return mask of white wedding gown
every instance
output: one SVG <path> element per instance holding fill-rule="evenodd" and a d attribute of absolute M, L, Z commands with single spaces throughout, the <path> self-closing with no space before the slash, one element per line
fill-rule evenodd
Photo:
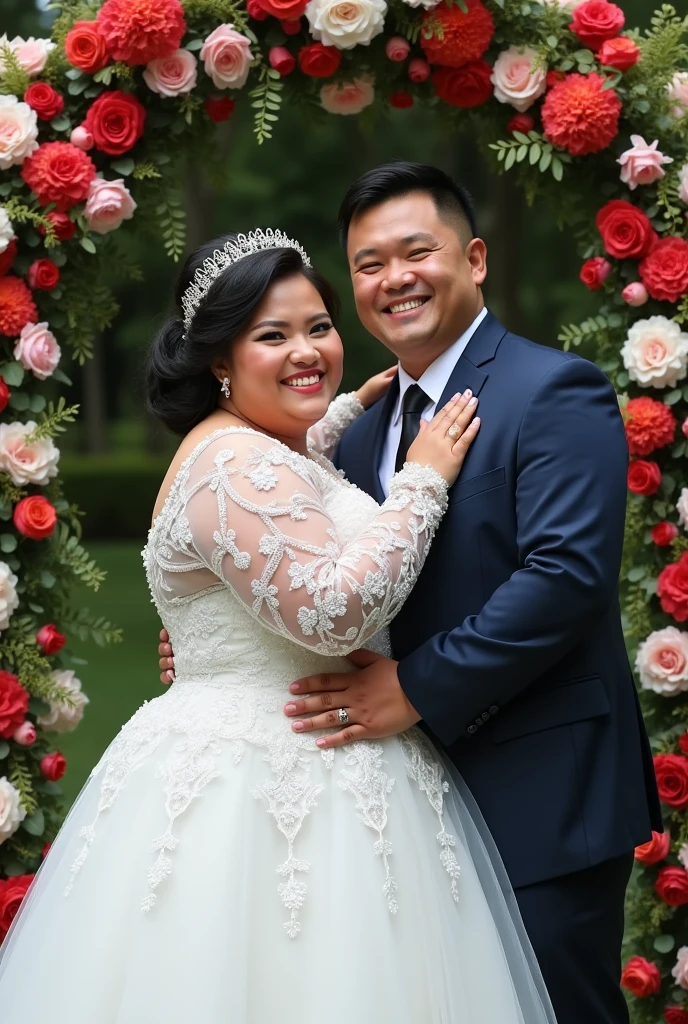
<path fill-rule="evenodd" d="M 151 593 L 174 646 L 177 679 L 167 692 L 142 706 L 110 745 L 72 809 L 1 949 L 0 1020 L 5 1024 L 320 1024 L 554 1024 L 553 1014 L 500 868 L 495 869 L 464 803 L 422 731 L 321 753 L 312 734 L 297 736 L 282 713 L 290 681 L 309 674 L 350 670 L 347 652 L 384 643 L 384 631 L 414 584 L 446 504 L 446 485 L 433 471 L 409 464 L 392 482 L 390 497 L 382 507 L 340 477 L 324 456 L 361 407 L 352 396 L 341 396 L 313 432 L 311 459 L 252 429 L 222 428 L 204 439 L 182 465 L 143 552 Z"/>

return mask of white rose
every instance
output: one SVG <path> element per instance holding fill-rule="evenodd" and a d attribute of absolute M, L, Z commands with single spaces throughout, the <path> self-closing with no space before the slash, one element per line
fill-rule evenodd
<path fill-rule="evenodd" d="M 82 720 L 85 706 L 89 701 L 88 697 L 81 691 L 81 681 L 77 678 L 72 670 L 56 670 L 51 673 L 52 680 L 71 702 L 71 705 L 61 701 L 51 702 L 50 711 L 37 718 L 37 724 L 49 733 L 61 734 L 73 731 Z"/>
<path fill-rule="evenodd" d="M 4 630 L 8 627 L 10 619 L 19 604 L 19 599 L 16 592 L 17 576 L 13 574 L 8 565 L 4 562 L 0 562 L 0 631 Z"/>
<path fill-rule="evenodd" d="M 9 217 L 4 207 L 0 207 L 0 254 L 4 252 L 14 237 L 14 229 Z"/>
<path fill-rule="evenodd" d="M 656 388 L 675 387 L 676 383 L 685 377 L 688 370 L 688 334 L 681 332 L 679 325 L 663 316 L 653 316 L 648 319 L 637 321 L 631 328 L 621 351 L 622 359 L 631 379 L 635 381 L 642 387 L 652 386 Z"/>
<path fill-rule="evenodd" d="M 31 36 L 26 40 L 18 36 L 9 41 L 5 33 L 0 39 L 0 47 L 9 46 L 14 53 L 21 68 L 31 77 L 37 76 L 44 70 L 49 52 L 57 45 L 49 39 L 37 39 Z M 0 69 L 4 69 L 4 63 L 0 55 Z"/>
<path fill-rule="evenodd" d="M 670 100 L 673 104 L 671 111 L 673 117 L 678 119 L 688 114 L 688 72 L 684 71 L 677 71 L 674 75 L 672 79 L 667 85 L 667 89 Z"/>
<path fill-rule="evenodd" d="M 555 6 L 567 11 L 571 11 L 578 7 L 585 0 L 539 0 L 540 3 L 546 6 Z"/>
<path fill-rule="evenodd" d="M 417 8 L 421 6 L 427 10 L 433 9 L 443 0 L 402 0 L 406 5 L 413 8 Z"/>
<path fill-rule="evenodd" d="M 14 95 L 0 95 L 0 170 L 7 170 L 13 165 L 23 163 L 24 159 L 38 148 L 37 136 L 38 132 L 36 112 L 26 103 L 20 101 Z"/>
<path fill-rule="evenodd" d="M 644 642 L 639 645 L 636 660 L 636 669 L 643 687 L 666 697 L 674 696 L 688 688 L 688 634 L 672 626 L 650 633 Z"/>
<path fill-rule="evenodd" d="M 8 839 L 15 833 L 26 816 L 26 811 L 20 802 L 20 795 L 16 788 L 12 785 L 6 777 L 1 777 L 0 782 L 0 845 Z"/>
<path fill-rule="evenodd" d="M 358 45 L 366 45 L 383 30 L 387 5 L 385 0 L 310 0 L 305 10 L 311 29 L 311 34 L 325 45 L 331 45 L 343 50 L 351 49 Z"/>
<path fill-rule="evenodd" d="M 495 62 L 491 78 L 495 87 L 494 95 L 499 102 L 508 103 L 521 113 L 525 111 L 546 91 L 546 68 L 536 66 L 537 51 L 527 47 L 512 46 L 500 53 Z"/>
<path fill-rule="evenodd" d="M 0 471 L 7 472 L 15 485 L 22 486 L 29 484 L 43 485 L 56 476 L 60 452 L 50 438 L 43 438 L 27 444 L 27 438 L 36 430 L 36 422 L 30 421 L 24 424 L 18 422 L 0 424 Z"/>
<path fill-rule="evenodd" d="M 684 203 L 688 204 L 688 161 L 681 169 L 679 173 L 679 197 Z"/>
<path fill-rule="evenodd" d="M 676 504 L 676 508 L 679 514 L 679 523 L 685 530 L 688 529 L 688 488 L 683 487 L 679 498 Z"/>

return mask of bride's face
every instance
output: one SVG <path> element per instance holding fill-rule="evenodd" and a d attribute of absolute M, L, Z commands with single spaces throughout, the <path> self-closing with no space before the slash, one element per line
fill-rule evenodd
<path fill-rule="evenodd" d="M 324 415 L 341 382 L 343 355 L 341 340 L 317 290 L 301 273 L 273 284 L 245 332 L 234 341 L 229 355 L 227 368 L 231 383 L 231 402 L 240 414 L 275 436 L 298 437 Z"/>

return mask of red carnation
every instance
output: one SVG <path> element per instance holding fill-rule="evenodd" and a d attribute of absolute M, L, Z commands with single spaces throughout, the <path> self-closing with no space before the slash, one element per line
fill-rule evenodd
<path fill-rule="evenodd" d="M 630 958 L 623 970 L 620 984 L 638 998 L 643 998 L 655 994 L 661 990 L 661 975 L 658 967 L 653 963 L 640 956 L 635 956 Z"/>
<path fill-rule="evenodd" d="M 59 652 L 64 646 L 66 642 L 66 637 L 58 631 L 54 624 L 45 624 L 36 634 L 36 642 L 40 648 L 43 655 L 47 656 L 51 656 Z"/>
<path fill-rule="evenodd" d="M 107 0 L 97 14 L 97 28 L 104 40 L 107 48 L 114 60 L 125 62 L 131 66 L 147 64 L 155 59 L 170 56 L 180 45 L 187 28 L 180 0 Z"/>
<path fill-rule="evenodd" d="M 535 121 L 533 117 L 524 113 L 519 113 L 512 117 L 507 126 L 507 130 L 511 133 L 518 131 L 525 135 L 535 127 Z"/>
<path fill-rule="evenodd" d="M 541 112 L 545 135 L 554 145 L 576 156 L 598 152 L 606 148 L 618 134 L 622 103 L 614 89 L 604 89 L 606 79 L 597 73 L 587 75 L 571 74 L 551 88 L 547 94 Z"/>
<path fill-rule="evenodd" d="M 624 410 L 624 419 L 630 454 L 634 456 L 647 456 L 655 450 L 669 444 L 674 440 L 677 421 L 670 409 L 665 403 L 648 397 L 639 397 L 629 401 Z"/>
<path fill-rule="evenodd" d="M 263 8 L 258 0 L 247 0 L 247 11 L 250 17 L 258 21 L 264 21 L 269 17 L 268 12 Z"/>
<path fill-rule="evenodd" d="M 682 867 L 675 867 L 671 866 L 660 869 L 655 884 L 655 890 L 661 899 L 670 906 L 681 906 L 688 903 L 688 872 Z"/>
<path fill-rule="evenodd" d="M 43 757 L 40 762 L 40 769 L 45 779 L 51 782 L 58 782 L 64 775 L 66 770 L 67 764 L 65 757 L 58 750 Z"/>
<path fill-rule="evenodd" d="M 5 249 L 0 255 L 0 277 L 4 276 L 12 267 L 18 251 L 16 238 L 12 238 Z"/>
<path fill-rule="evenodd" d="M 495 31 L 495 25 L 491 14 L 480 0 L 465 0 L 468 10 L 464 13 L 459 5 L 454 3 L 450 7 L 445 1 L 423 14 L 420 43 L 430 63 L 455 68 L 480 59 L 488 48 Z M 441 31 L 441 39 L 437 33 L 438 27 Z"/>
<path fill-rule="evenodd" d="M 0 278 L 0 335 L 11 337 L 18 335 L 27 323 L 35 323 L 38 319 L 38 312 L 33 300 L 31 292 L 24 281 L 12 275 L 8 275 Z"/>
<path fill-rule="evenodd" d="M 644 257 L 656 243 L 657 237 L 649 219 L 643 211 L 623 200 L 611 200 L 601 208 L 596 217 L 596 225 L 601 235 L 605 250 L 611 255 L 619 259 Z"/>
<path fill-rule="evenodd" d="M 268 58 L 271 67 L 278 71 L 279 75 L 284 77 L 290 74 L 294 69 L 296 65 L 296 59 L 285 46 L 276 46 L 269 49 Z"/>
<path fill-rule="evenodd" d="M 654 755 L 653 762 L 660 800 L 667 805 L 678 809 L 682 809 L 688 806 L 688 760 L 685 756 L 670 754 Z"/>
<path fill-rule="evenodd" d="M 26 158 L 22 166 L 21 176 L 29 187 L 36 193 L 39 203 L 44 206 L 55 202 L 59 210 L 63 212 L 72 206 L 86 199 L 90 183 L 96 175 L 96 170 L 90 156 L 68 142 L 50 142 L 42 145 L 31 155 Z"/>
<path fill-rule="evenodd" d="M 279 20 L 295 20 L 300 18 L 305 12 L 308 0 L 256 0 L 259 4 L 268 15 L 272 15 Z"/>
<path fill-rule="evenodd" d="M 41 540 L 53 534 L 57 520 L 57 514 L 53 505 L 42 495 L 34 495 L 22 499 L 15 507 L 13 515 L 13 522 L 18 531 L 29 538 L 35 540 Z"/>
<path fill-rule="evenodd" d="M 580 279 L 592 292 L 600 289 L 612 270 L 611 265 L 605 258 L 597 256 L 589 259 L 585 261 L 581 268 L 580 275 Z"/>
<path fill-rule="evenodd" d="M 73 237 L 76 231 L 76 225 L 69 217 L 66 213 L 54 211 L 45 214 L 47 220 L 51 222 L 54 228 L 57 239 L 61 241 L 68 241 Z M 37 229 L 41 235 L 45 236 L 46 232 L 42 226 Z"/>
<path fill-rule="evenodd" d="M 228 120 L 235 108 L 235 102 L 230 96 L 210 96 L 205 100 L 204 107 L 207 114 L 211 121 L 218 123 Z"/>
<path fill-rule="evenodd" d="M 635 848 L 634 856 L 636 860 L 646 865 L 653 865 L 665 859 L 669 852 L 671 843 L 669 832 L 659 833 L 653 830 L 651 840 Z"/>
<path fill-rule="evenodd" d="M 670 546 L 673 540 L 677 537 L 679 532 L 677 526 L 667 521 L 663 521 L 652 527 L 650 532 L 653 542 L 659 547 L 666 547 Z"/>
<path fill-rule="evenodd" d="M 65 38 L 65 52 L 66 58 L 71 65 L 88 74 L 93 74 L 102 69 L 108 64 L 110 60 L 105 41 L 98 30 L 97 21 L 77 21 Z"/>
<path fill-rule="evenodd" d="M 391 94 L 389 98 L 390 106 L 396 109 L 404 109 L 412 107 L 414 104 L 413 96 L 407 92 L 403 91 L 398 91 Z"/>
<path fill-rule="evenodd" d="M 328 78 L 338 70 L 342 59 L 341 53 L 336 47 L 328 46 L 318 42 L 308 46 L 302 47 L 299 53 L 299 68 L 306 75 L 317 78 Z"/>
<path fill-rule="evenodd" d="M 663 1015 L 666 1024 L 688 1024 L 688 1012 L 678 1006 L 673 1006 L 665 1008 Z"/>
<path fill-rule="evenodd" d="M 627 36 L 621 36 L 604 42 L 597 55 L 598 62 L 605 67 L 610 67 L 623 72 L 636 64 L 640 56 L 640 50 L 636 43 Z"/>
<path fill-rule="evenodd" d="M 491 66 L 483 61 L 474 61 L 459 68 L 443 67 L 437 69 L 432 76 L 432 81 L 437 95 L 446 103 L 461 108 L 472 108 L 486 103 L 493 94 L 493 86 L 491 80 Z"/>
<path fill-rule="evenodd" d="M 659 240 L 639 266 L 641 278 L 651 296 L 656 299 L 677 302 L 688 290 L 688 241 L 679 237 L 668 237 Z"/>
<path fill-rule="evenodd" d="M 60 273 L 59 269 L 53 261 L 47 258 L 43 258 L 35 261 L 31 264 L 27 273 L 27 280 L 31 289 L 49 291 L 55 288 L 59 282 L 60 277 Z"/>
<path fill-rule="evenodd" d="M 0 670 L 0 738 L 9 739 L 24 722 L 29 706 L 29 694 L 19 682 L 18 678 L 8 671 Z"/>
<path fill-rule="evenodd" d="M 13 877 L 0 881 L 0 943 L 4 940 L 27 892 L 35 876 L 30 874 Z"/>
<path fill-rule="evenodd" d="M 64 110 L 65 102 L 63 96 L 47 83 L 39 82 L 30 85 L 25 91 L 24 100 L 36 113 L 40 120 L 50 121 Z"/>
<path fill-rule="evenodd" d="M 628 469 L 627 481 L 629 490 L 636 494 L 649 496 L 657 492 L 661 484 L 661 472 L 658 463 L 636 459 L 630 462 Z"/>
<path fill-rule="evenodd" d="M 8 404 L 11 393 L 3 377 L 0 375 L 0 412 L 4 411 Z"/>
<path fill-rule="evenodd" d="M 604 42 L 618 35 L 625 23 L 625 17 L 621 8 L 605 0 L 587 0 L 579 5 L 573 13 L 573 19 L 569 27 L 584 45 L 595 51 L 599 49 Z"/>
<path fill-rule="evenodd" d="M 86 130 L 92 134 L 96 148 L 111 156 L 119 156 L 130 150 L 143 135 L 146 116 L 146 110 L 142 103 L 131 94 L 116 90 L 104 93 L 95 100 L 87 112 L 83 125 Z"/>

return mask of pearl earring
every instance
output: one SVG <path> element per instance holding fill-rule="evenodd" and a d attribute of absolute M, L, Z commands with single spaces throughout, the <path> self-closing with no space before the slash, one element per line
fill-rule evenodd
<path fill-rule="evenodd" d="M 230 396 L 230 380 L 226 375 L 222 380 L 221 390 L 222 394 L 227 398 L 231 397 Z"/>

